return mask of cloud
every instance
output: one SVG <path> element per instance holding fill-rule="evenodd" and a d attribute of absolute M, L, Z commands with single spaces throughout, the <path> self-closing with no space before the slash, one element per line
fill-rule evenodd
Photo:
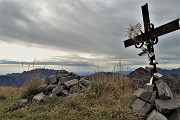
<path fill-rule="evenodd" d="M 133 59 L 131 64 L 135 64 L 134 59 L 142 59 L 137 55 L 140 50 L 137 50 L 133 47 L 124 49 L 123 41 L 127 39 L 126 34 L 126 30 L 130 23 L 134 24 L 138 22 L 142 23 L 141 7 L 139 7 L 147 2 L 149 3 L 149 8 L 151 21 L 157 26 L 161 25 L 178 18 L 180 14 L 179 7 L 179 0 L 174 0 L 170 1 L 166 0 L 152 1 L 148 0 L 144 1 L 136 0 L 138 1 L 125 0 L 121 1 L 113 0 L 80 0 L 76 1 L 72 0 L 53 0 L 49 1 L 39 0 L 13 0 L 9 1 L 5 0 L 0 0 L 0 39 L 1 41 L 17 43 L 18 44 L 24 44 L 28 46 L 33 46 L 37 45 L 45 48 L 48 47 L 58 50 L 68 51 L 72 51 L 78 53 L 85 53 L 87 54 L 113 56 L 116 58 L 129 59 Z M 157 50 L 159 55 L 161 59 L 167 59 L 170 57 L 179 60 L 179 51 L 178 53 L 180 43 L 179 42 L 179 31 L 177 31 L 173 34 L 158 38 L 160 39 Z M 71 64 L 67 62 L 68 63 L 61 63 L 65 65 Z M 72 63 L 75 64 L 81 64 L 79 63 Z M 171 49 L 166 49 L 168 47 Z"/>
<path fill-rule="evenodd" d="M 63 61 L 65 62 L 61 61 L 44 61 L 40 62 L 36 61 L 35 62 L 31 62 L 21 61 L 23 62 L 8 60 L 0 60 L 0 65 L 6 64 L 11 65 L 17 64 L 18 65 L 31 65 L 29 66 L 36 65 L 49 65 L 64 66 L 69 66 L 84 67 L 93 66 L 93 65 L 87 62 L 81 62 L 83 61 L 77 62 L 67 62 Z"/>

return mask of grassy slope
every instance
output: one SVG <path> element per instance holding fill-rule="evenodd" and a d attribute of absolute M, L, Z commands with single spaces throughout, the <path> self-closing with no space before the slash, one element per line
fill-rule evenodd
<path fill-rule="evenodd" d="M 107 120 L 137 120 L 141 119 L 139 115 L 132 113 L 128 108 L 128 98 L 134 91 L 130 86 L 131 82 L 128 78 L 122 77 L 110 77 L 98 75 L 92 78 L 93 80 L 91 87 L 85 90 L 80 93 L 72 94 L 64 98 L 60 97 L 50 98 L 36 105 L 29 104 L 25 107 L 16 109 L 16 104 L 20 97 L 27 92 L 28 86 L 34 87 L 38 85 L 36 81 L 29 83 L 30 85 L 25 86 L 21 88 L 3 87 L 0 88 L 0 119 L 4 120 L 9 119 L 18 120 L 22 119 L 23 120 L 43 120 L 47 119 L 54 120 Z"/>

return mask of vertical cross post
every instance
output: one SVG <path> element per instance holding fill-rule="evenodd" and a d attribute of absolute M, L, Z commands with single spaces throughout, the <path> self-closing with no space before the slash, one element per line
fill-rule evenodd
<path fill-rule="evenodd" d="M 157 40 L 158 42 L 157 38 L 151 38 L 149 39 L 145 37 L 142 38 L 146 40 L 143 40 L 148 42 L 146 42 L 147 46 L 149 61 L 148 63 L 151 65 L 153 65 L 153 68 L 151 70 L 151 75 L 153 82 L 152 80 L 153 86 L 154 84 L 153 91 L 154 91 L 156 90 L 155 81 L 157 81 L 157 78 L 153 77 L 154 73 L 157 73 L 156 65 L 155 61 L 155 57 L 154 48 L 152 42 L 156 41 Z M 154 29 L 154 26 L 151 22 L 150 24 L 149 13 L 148 9 L 148 5 L 147 3 L 143 6 L 141 6 L 142 10 L 143 21 L 144 25 L 144 29 L 145 33 L 146 33 Z"/>

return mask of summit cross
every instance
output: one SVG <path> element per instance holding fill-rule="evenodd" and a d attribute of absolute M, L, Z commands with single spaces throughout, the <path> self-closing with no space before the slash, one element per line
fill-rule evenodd
<path fill-rule="evenodd" d="M 161 75 L 157 73 L 156 64 L 158 64 L 155 60 L 154 47 L 152 46 L 158 43 L 158 37 L 169 33 L 180 29 L 179 23 L 179 19 L 177 19 L 166 24 L 160 26 L 156 28 L 154 28 L 154 26 L 150 21 L 148 8 L 148 4 L 146 3 L 145 5 L 141 6 L 143 19 L 144 25 L 144 34 L 141 30 L 141 34 L 134 37 L 134 39 L 129 39 L 124 41 L 124 44 L 125 48 L 130 46 L 135 45 L 136 48 L 140 48 L 144 51 L 138 55 L 140 55 L 140 56 L 144 53 L 148 53 L 149 61 L 148 63 L 154 67 L 151 70 L 151 79 L 149 84 L 154 84 L 157 79 L 157 78 L 153 76 L 158 75 L 161 77 Z M 144 44 L 148 47 L 146 48 L 143 47 Z"/>

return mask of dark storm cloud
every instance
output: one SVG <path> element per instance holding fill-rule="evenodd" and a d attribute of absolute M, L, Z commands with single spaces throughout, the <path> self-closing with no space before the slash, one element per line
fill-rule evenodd
<path fill-rule="evenodd" d="M 139 22 L 142 23 L 141 6 L 148 2 L 149 6 L 150 16 L 152 22 L 157 26 L 164 24 L 180 17 L 180 12 L 179 7 L 180 3 L 179 0 L 174 0 L 170 1 L 166 0 L 160 0 L 156 1 L 148 0 L 135 0 L 137 1 L 131 0 L 76 0 L 78 1 L 70 0 L 53 0 L 49 1 L 39 0 L 29 0 L 25 1 L 21 0 L 0 0 L 0 40 L 8 42 L 14 42 L 18 44 L 22 43 L 28 45 L 26 46 L 40 45 L 43 47 L 49 47 L 61 50 L 74 51 L 80 53 L 85 53 L 106 55 L 110 55 L 114 56 L 118 58 L 131 59 L 142 59 L 136 55 L 141 51 L 135 49 L 134 47 L 124 49 L 123 41 L 127 39 L 125 30 L 126 31 L 130 23 L 134 24 Z M 179 59 L 179 52 L 180 48 L 179 37 L 180 32 L 176 31 L 173 35 L 165 35 L 168 37 L 160 37 L 160 43 L 157 48 L 158 54 L 161 54 L 160 59 L 169 59 L 169 57 Z M 133 64 L 137 62 L 131 63 Z"/>

